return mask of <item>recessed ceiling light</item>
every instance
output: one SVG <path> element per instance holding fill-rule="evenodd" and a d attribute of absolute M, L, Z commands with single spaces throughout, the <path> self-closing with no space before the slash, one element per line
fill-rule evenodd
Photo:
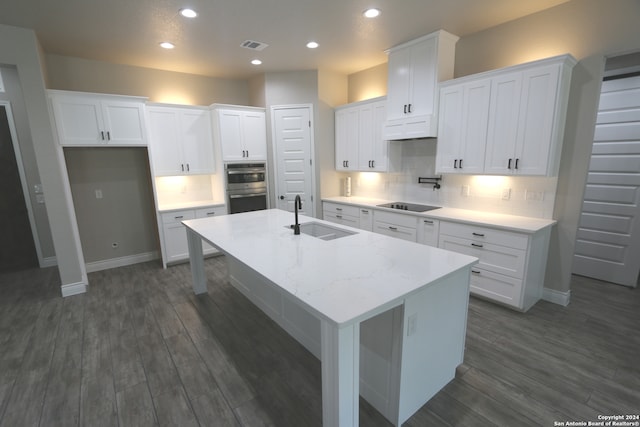
<path fill-rule="evenodd" d="M 188 8 L 182 8 L 184 9 L 180 9 L 180 14 L 185 17 L 188 18 L 193 18 L 197 17 L 197 13 L 192 9 Z"/>
<path fill-rule="evenodd" d="M 251 62 L 251 64 L 256 65 L 261 65 L 262 63 L 262 61 L 258 59 L 253 59 Z"/>
<path fill-rule="evenodd" d="M 369 9 L 368 9 L 363 12 L 363 16 L 367 17 L 368 18 L 374 18 L 380 15 L 381 12 L 380 9 L 375 8 L 371 8 Z"/>
<path fill-rule="evenodd" d="M 317 48 L 319 45 L 318 43 L 314 41 L 311 41 L 306 44 L 306 45 L 308 48 L 313 49 Z"/>
<path fill-rule="evenodd" d="M 175 45 L 169 42 L 164 42 L 160 43 L 160 46 L 165 49 L 172 49 L 176 46 Z"/>

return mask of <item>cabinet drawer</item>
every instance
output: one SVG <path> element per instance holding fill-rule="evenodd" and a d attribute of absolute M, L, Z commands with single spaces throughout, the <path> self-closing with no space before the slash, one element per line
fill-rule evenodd
<path fill-rule="evenodd" d="M 423 244 L 428 245 L 434 247 L 438 246 L 439 233 L 439 229 L 440 221 L 435 219 L 423 218 L 418 218 L 417 238 L 417 242 Z"/>
<path fill-rule="evenodd" d="M 359 217 L 360 214 L 358 206 L 353 206 L 333 203 L 327 202 L 323 202 L 323 211 L 335 214 L 339 214 L 344 215 L 355 217 Z"/>
<path fill-rule="evenodd" d="M 476 257 L 479 259 L 478 267 L 486 270 L 520 279 L 524 278 L 524 273 L 526 257 L 526 251 L 518 249 L 509 248 L 502 246 L 489 243 L 479 242 L 469 239 L 465 239 L 448 235 L 443 235 L 441 230 L 438 247 L 444 249 Z"/>
<path fill-rule="evenodd" d="M 374 232 L 392 237 L 403 239 L 408 241 L 417 242 L 417 231 L 415 227 L 405 227 L 400 225 L 383 222 L 376 220 L 374 224 Z"/>
<path fill-rule="evenodd" d="M 345 215 L 345 214 L 329 212 L 330 211 L 323 211 L 323 219 L 327 221 L 344 225 L 356 228 L 360 228 L 360 222 L 358 216 Z"/>
<path fill-rule="evenodd" d="M 178 223 L 185 220 L 195 219 L 195 214 L 194 210 L 185 210 L 183 211 L 178 211 L 162 213 L 161 215 L 163 224 L 167 224 Z"/>
<path fill-rule="evenodd" d="M 195 210 L 195 218 L 204 218 L 217 216 L 224 215 L 227 213 L 225 206 L 216 206 L 214 207 L 202 208 Z"/>
<path fill-rule="evenodd" d="M 470 280 L 470 290 L 472 294 L 485 297 L 508 305 L 520 308 L 520 301 L 523 285 L 522 280 L 494 273 L 478 267 L 473 267 Z"/>
<path fill-rule="evenodd" d="M 448 222 L 442 221 L 440 227 L 440 233 L 467 239 L 471 239 L 479 243 L 488 243 L 505 246 L 518 249 L 526 250 L 528 243 L 528 236 L 524 234 L 473 225 Z"/>
<path fill-rule="evenodd" d="M 374 222 L 382 222 L 394 225 L 416 229 L 417 225 L 418 218 L 415 216 L 383 211 L 379 210 L 374 210 Z"/>

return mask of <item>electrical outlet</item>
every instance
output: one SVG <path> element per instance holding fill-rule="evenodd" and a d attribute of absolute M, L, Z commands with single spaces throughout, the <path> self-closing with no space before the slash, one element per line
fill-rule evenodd
<path fill-rule="evenodd" d="M 43 192 L 42 184 L 35 184 L 34 187 L 34 193 L 37 194 L 42 194 Z"/>
<path fill-rule="evenodd" d="M 103 198 L 103 194 L 101 189 L 96 189 L 95 191 L 95 195 L 96 199 L 101 199 Z"/>
<path fill-rule="evenodd" d="M 509 188 L 504 188 L 502 191 L 502 197 L 501 195 L 502 200 L 510 200 L 511 194 L 511 189 Z"/>
<path fill-rule="evenodd" d="M 525 190 L 525 200 L 530 201 L 543 201 L 544 199 L 544 191 L 529 190 Z"/>
<path fill-rule="evenodd" d="M 461 188 L 461 195 L 464 197 L 469 197 L 470 193 L 470 189 L 468 185 L 463 185 Z"/>

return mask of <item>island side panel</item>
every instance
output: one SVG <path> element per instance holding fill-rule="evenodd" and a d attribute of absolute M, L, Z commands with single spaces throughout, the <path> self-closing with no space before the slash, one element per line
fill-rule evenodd
<path fill-rule="evenodd" d="M 454 378 L 457 366 L 463 363 L 469 296 L 470 267 L 466 267 L 416 293 L 405 300 L 401 362 L 399 366 L 400 372 L 398 420 L 395 424 L 399 426 L 410 417 L 450 381 Z"/>
<path fill-rule="evenodd" d="M 199 234 L 187 227 L 186 226 L 190 264 L 192 275 L 192 283 L 195 294 L 202 294 L 207 292 L 207 284 L 204 266 L 204 259 L 202 245 L 202 240 Z"/>
<path fill-rule="evenodd" d="M 354 323 L 340 327 L 325 320 L 321 320 L 322 399 L 323 415 L 323 427 L 359 427 L 359 371 L 360 323 Z"/>

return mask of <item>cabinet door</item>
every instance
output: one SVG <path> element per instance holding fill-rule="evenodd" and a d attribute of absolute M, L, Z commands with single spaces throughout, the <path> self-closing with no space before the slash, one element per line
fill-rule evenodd
<path fill-rule="evenodd" d="M 438 134 L 436 163 L 436 173 L 458 173 L 457 166 L 460 152 L 461 140 L 463 101 L 463 85 L 456 85 L 442 88 L 440 95 Z"/>
<path fill-rule="evenodd" d="M 115 145 L 147 145 L 146 129 L 144 118 L 144 103 L 135 101 L 104 100 L 102 103 L 102 109 L 104 116 L 105 128 L 107 143 Z"/>
<path fill-rule="evenodd" d="M 374 133 L 374 111 L 372 103 L 358 107 L 358 161 L 357 168 L 363 171 L 367 171 L 373 169 L 373 155 Z"/>
<path fill-rule="evenodd" d="M 359 228 L 369 231 L 373 231 L 373 210 L 364 208 L 359 208 Z"/>
<path fill-rule="evenodd" d="M 358 107 L 351 107 L 339 111 L 336 116 L 336 170 L 357 170 L 359 166 L 358 163 L 358 147 L 360 135 L 359 118 L 359 111 Z"/>
<path fill-rule="evenodd" d="M 484 162 L 487 137 L 487 131 L 491 82 L 487 79 L 479 81 L 465 84 L 464 89 L 462 113 L 462 121 L 461 150 L 458 163 L 458 172 L 468 174 L 476 174 L 484 172 Z"/>
<path fill-rule="evenodd" d="M 99 99 L 83 96 L 61 95 L 52 95 L 52 106 L 60 144 L 73 146 L 76 145 L 91 145 L 102 144 L 106 142 L 104 131 L 104 126 L 102 114 L 102 108 Z"/>
<path fill-rule="evenodd" d="M 180 111 L 179 115 L 180 119 L 180 132 L 185 172 L 191 174 L 211 174 L 215 173 L 215 166 L 210 118 L 208 110 L 185 110 Z"/>
<path fill-rule="evenodd" d="M 180 138 L 180 129 L 178 112 L 174 109 L 164 108 L 148 107 L 147 114 L 149 124 L 151 156 L 154 176 L 170 176 L 183 174 L 183 165 Z"/>
<path fill-rule="evenodd" d="M 371 147 L 373 166 L 372 170 L 381 172 L 389 170 L 389 141 L 383 139 L 383 127 L 386 116 L 386 101 L 380 101 L 373 104 L 373 121 L 372 125 L 373 133 L 373 139 L 371 143 Z"/>
<path fill-rule="evenodd" d="M 420 218 L 418 221 L 417 238 L 417 242 L 423 244 L 428 245 L 434 247 L 438 247 L 439 231 L 439 221 L 434 219 Z"/>
<path fill-rule="evenodd" d="M 203 218 L 218 217 L 216 216 L 226 215 L 227 211 L 225 206 L 214 206 L 216 207 L 201 208 L 195 211 L 195 219 Z M 203 240 L 202 242 L 203 254 L 206 255 L 210 255 L 219 253 L 219 251 L 208 243 Z"/>
<path fill-rule="evenodd" d="M 243 145 L 246 151 L 246 157 L 251 160 L 267 160 L 266 128 L 265 113 L 260 111 L 251 111 L 243 114 L 242 129 L 243 133 L 242 135 Z"/>
<path fill-rule="evenodd" d="M 409 69 L 411 70 L 409 86 L 409 93 L 407 111 L 409 115 L 430 115 L 434 113 L 434 104 L 436 85 L 436 68 L 437 38 L 431 38 L 410 47 L 410 65 Z"/>
<path fill-rule="evenodd" d="M 516 72 L 494 77 L 492 81 L 491 98 L 489 112 L 488 136 L 487 141 L 485 163 L 485 172 L 492 174 L 509 174 L 515 167 L 515 145 L 517 134 L 522 82 L 522 72 Z"/>
<path fill-rule="evenodd" d="M 166 263 L 170 263 L 187 259 L 189 256 L 186 232 L 185 226 L 180 223 L 176 223 L 172 224 L 165 224 L 164 229 L 165 249 L 167 257 Z"/>
<path fill-rule="evenodd" d="M 387 120 L 392 120 L 402 118 L 406 115 L 406 106 L 409 102 L 408 100 L 409 96 L 411 73 L 411 52 L 410 47 L 400 48 L 389 53 L 388 67 L 387 102 Z"/>
<path fill-rule="evenodd" d="M 224 161 L 233 161 L 244 160 L 244 152 L 245 150 L 242 141 L 242 114 L 240 111 L 230 110 L 218 110 L 218 130 L 222 151 Z"/>
<path fill-rule="evenodd" d="M 514 173 L 529 175 L 547 175 L 554 122 L 557 113 L 555 108 L 560 69 L 559 63 L 529 70 L 524 70 L 522 78 L 522 95 L 520 103 L 520 115 L 518 125 L 518 132 L 515 155 L 519 165 Z"/>

